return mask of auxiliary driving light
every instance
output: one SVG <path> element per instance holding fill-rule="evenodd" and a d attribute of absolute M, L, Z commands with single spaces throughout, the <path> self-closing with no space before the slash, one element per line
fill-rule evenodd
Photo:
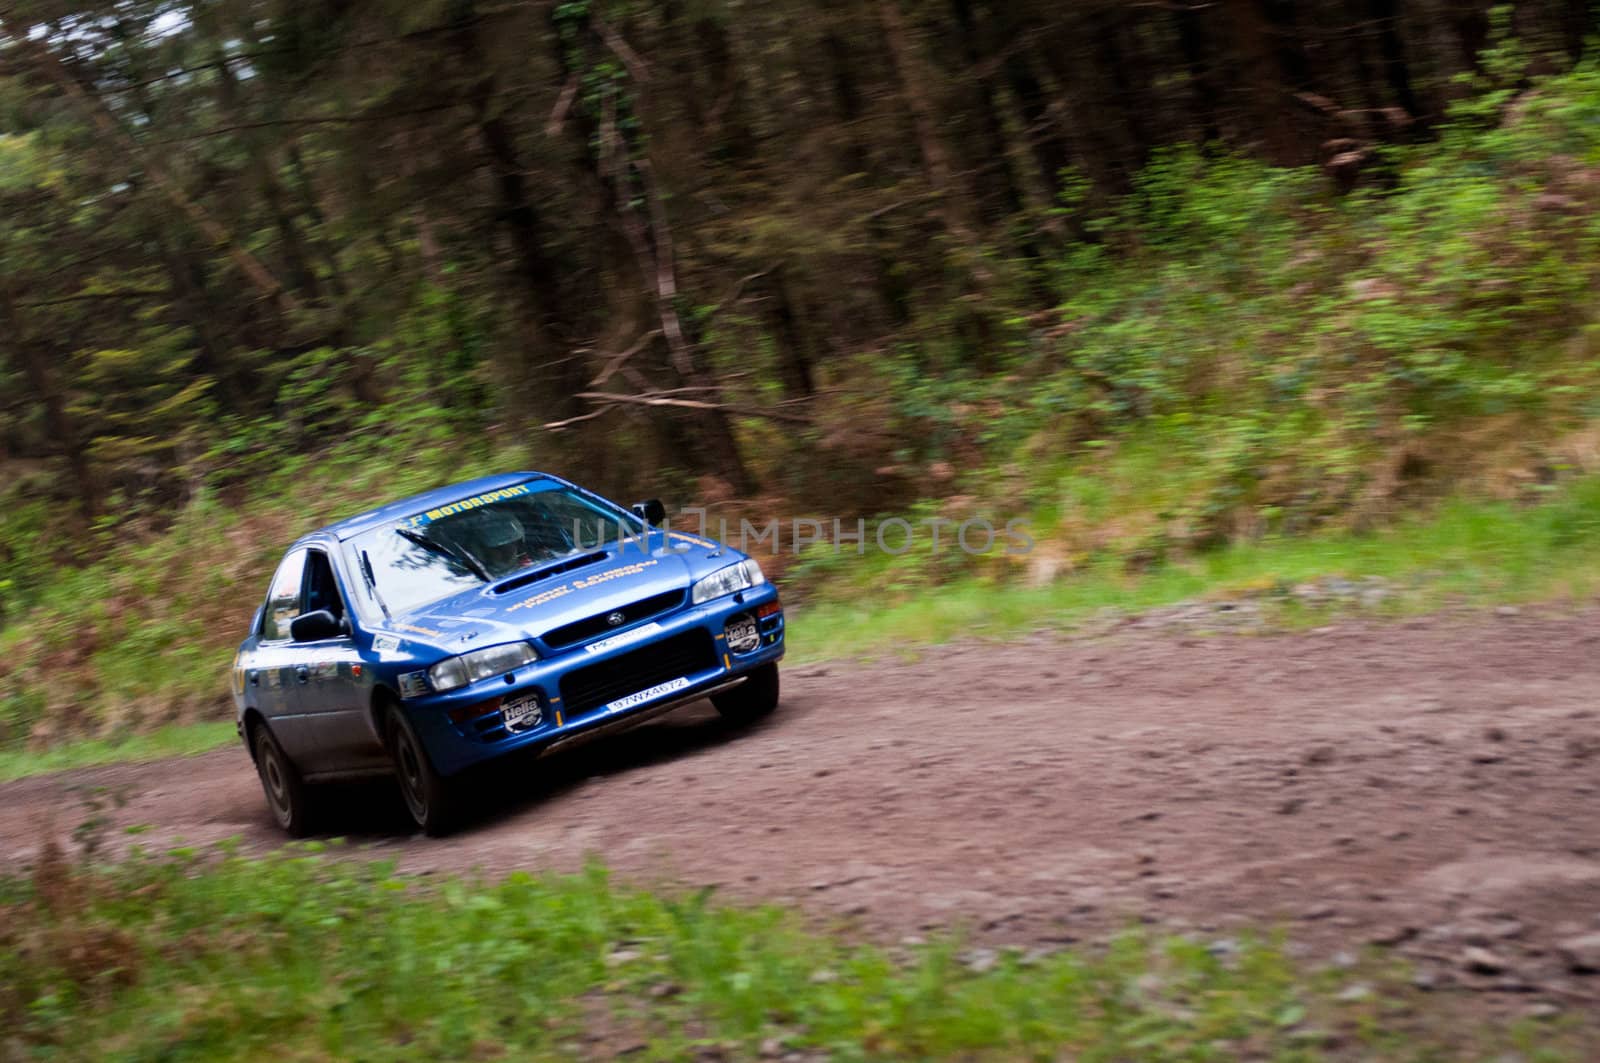
<path fill-rule="evenodd" d="M 738 653 L 750 652 L 760 646 L 760 636 L 756 621 L 749 613 L 742 613 L 730 619 L 725 627 L 725 636 L 729 649 Z"/>

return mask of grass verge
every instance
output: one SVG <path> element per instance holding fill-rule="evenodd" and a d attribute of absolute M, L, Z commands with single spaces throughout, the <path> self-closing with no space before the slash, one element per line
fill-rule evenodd
<path fill-rule="evenodd" d="M 32 775 L 63 771 L 114 762 L 149 760 L 202 753 L 236 741 L 234 723 L 227 721 L 168 726 L 146 733 L 123 737 L 79 740 L 41 750 L 22 748 L 0 749 L 0 783 Z"/>
<path fill-rule="evenodd" d="M 516 874 L 496 883 L 404 878 L 382 863 L 328 860 L 309 846 L 262 859 L 178 851 L 92 871 L 49 853 L 31 876 L 0 875 L 0 1016 L 6 1045 L 32 1056 L 175 1060 L 231 1057 L 404 1059 L 613 1057 L 625 1053 L 641 1059 L 825 1058 L 834 1059 L 1423 1059 L 1516 1050 L 1531 1059 L 1578 1059 L 1582 1029 L 1553 1024 L 1434 1021 L 1444 999 L 1425 1001 L 1398 974 L 1302 969 L 1269 940 L 1227 946 L 1130 934 L 1093 953 L 999 953 L 974 963 L 955 938 L 889 951 L 809 931 L 780 909 L 721 907 L 706 892 L 677 898 L 617 889 L 598 868 L 570 877 Z"/>
<path fill-rule="evenodd" d="M 1307 607 L 1292 592 L 1296 585 L 1331 578 L 1379 578 L 1387 583 L 1382 612 L 1422 612 L 1453 604 L 1481 605 L 1538 601 L 1583 601 L 1600 593 L 1600 478 L 1588 478 L 1537 506 L 1458 500 L 1425 517 L 1418 517 L 1372 532 L 1272 538 L 1226 547 L 1133 573 L 1117 558 L 1090 565 L 1045 587 L 1031 588 L 972 578 L 905 594 L 886 594 L 880 605 L 848 600 L 823 601 L 799 610 L 791 626 L 791 654 L 800 661 L 864 655 L 889 649 L 936 644 L 960 637 L 1009 637 L 1039 629 L 1065 629 L 1109 612 L 1140 612 L 1206 597 L 1257 596 L 1278 607 L 1279 622 L 1316 621 L 1341 604 Z"/>

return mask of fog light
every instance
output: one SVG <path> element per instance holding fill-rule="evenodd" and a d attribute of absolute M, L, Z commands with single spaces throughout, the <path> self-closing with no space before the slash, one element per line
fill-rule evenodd
<path fill-rule="evenodd" d="M 497 698 L 458 707 L 450 710 L 447 717 L 455 724 L 460 725 L 489 714 L 499 711 L 502 703 L 502 699 Z"/>
<path fill-rule="evenodd" d="M 748 614 L 741 614 L 729 620 L 725 630 L 725 636 L 729 647 L 733 652 L 744 653 L 756 649 L 760 643 L 760 636 L 755 619 Z"/>

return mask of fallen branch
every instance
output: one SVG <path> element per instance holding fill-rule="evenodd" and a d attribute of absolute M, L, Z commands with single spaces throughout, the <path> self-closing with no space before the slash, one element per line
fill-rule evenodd
<path fill-rule="evenodd" d="M 579 77 L 574 73 L 568 80 L 559 95 L 545 126 L 546 136 L 556 136 L 561 130 L 579 88 Z"/>
<path fill-rule="evenodd" d="M 606 392 L 581 392 L 576 397 L 592 403 L 615 405 L 640 405 L 654 407 L 668 407 L 714 411 L 719 410 L 741 416 L 748 416 L 799 424 L 811 424 L 809 417 L 784 411 L 688 399 L 674 398 L 659 394 L 625 394 Z"/>
<path fill-rule="evenodd" d="M 592 388 L 602 386 L 629 360 L 640 352 L 653 339 L 661 335 L 661 329 L 657 328 L 642 335 L 629 349 L 609 358 L 599 374 L 587 384 Z"/>
<path fill-rule="evenodd" d="M 577 423 L 595 419 L 603 416 L 610 411 L 611 407 L 606 407 L 584 414 L 558 421 L 545 423 L 540 427 L 549 431 L 558 431 Z"/>
<path fill-rule="evenodd" d="M 650 72 L 648 63 L 633 50 L 615 29 L 601 19 L 593 18 L 602 39 L 624 64 L 635 81 L 642 83 L 649 80 Z"/>

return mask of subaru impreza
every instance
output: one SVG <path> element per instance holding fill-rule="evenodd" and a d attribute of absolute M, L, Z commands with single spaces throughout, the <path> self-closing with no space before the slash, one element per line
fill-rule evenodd
<path fill-rule="evenodd" d="M 253 761 L 279 827 L 296 836 L 313 829 L 318 783 L 392 773 L 412 818 L 427 834 L 445 833 L 460 820 L 467 791 L 459 781 L 474 766 L 513 754 L 537 757 L 631 727 L 704 697 L 725 717 L 745 721 L 770 713 L 779 701 L 778 663 L 784 652 L 784 616 L 777 591 L 754 559 L 710 539 L 669 529 L 659 500 L 624 507 L 554 475 L 522 472 L 475 480 L 398 501 L 310 533 L 288 547 L 235 659 L 232 685 L 239 734 Z"/>

